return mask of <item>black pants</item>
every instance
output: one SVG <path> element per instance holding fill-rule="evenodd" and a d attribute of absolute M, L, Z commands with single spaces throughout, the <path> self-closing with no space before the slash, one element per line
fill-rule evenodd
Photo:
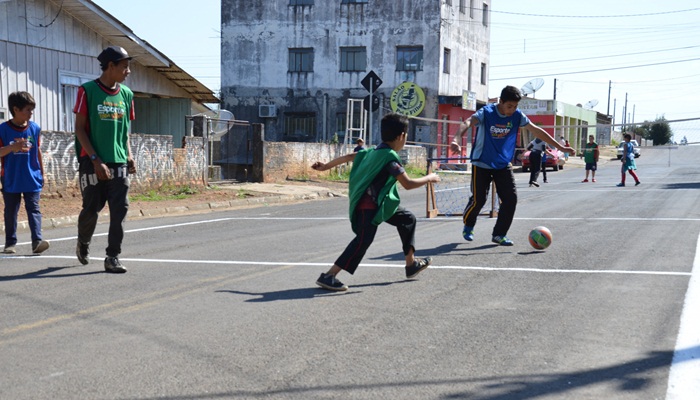
<path fill-rule="evenodd" d="M 82 207 L 78 220 L 78 239 L 83 243 L 90 243 L 98 220 L 99 213 L 107 203 L 109 208 L 110 220 L 108 235 L 108 246 L 106 250 L 107 256 L 116 257 L 121 253 L 121 246 L 124 235 L 124 222 L 126 218 L 129 206 L 128 195 L 129 187 L 128 170 L 126 164 L 108 164 L 113 178 L 105 181 L 98 181 L 93 164 L 86 156 L 80 160 L 79 169 L 79 183 L 83 200 Z"/>
<path fill-rule="evenodd" d="M 492 236 L 505 236 L 510 228 L 514 216 L 517 203 L 517 193 L 515 180 L 511 165 L 503 169 L 488 169 L 479 167 L 472 165 L 471 188 L 472 193 L 463 215 L 463 222 L 465 226 L 475 227 L 478 215 L 486 202 L 492 181 L 495 183 L 496 191 L 501 202 L 496 223 L 493 229 Z"/>
<path fill-rule="evenodd" d="M 348 245 L 344 251 L 335 262 L 335 264 L 351 274 L 353 274 L 373 241 L 378 227 L 371 223 L 377 211 L 378 210 L 357 210 L 355 214 L 357 230 L 356 236 Z M 414 240 L 416 225 L 416 219 L 413 213 L 400 206 L 393 216 L 385 222 L 397 228 L 402 244 L 404 255 L 407 255 L 411 250 L 415 251 Z"/>
<path fill-rule="evenodd" d="M 530 177 L 530 182 L 537 182 L 542 165 L 542 153 L 539 151 L 535 151 L 531 151 L 529 156 L 531 172 Z"/>

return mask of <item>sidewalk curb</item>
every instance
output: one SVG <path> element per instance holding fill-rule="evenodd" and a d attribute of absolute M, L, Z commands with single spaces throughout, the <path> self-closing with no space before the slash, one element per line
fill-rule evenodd
<path fill-rule="evenodd" d="M 275 204 L 313 200 L 321 200 L 339 197 L 347 197 L 347 195 L 329 189 L 325 192 L 320 191 L 313 193 L 309 193 L 292 195 L 286 194 L 262 196 L 203 203 L 189 204 L 181 206 L 175 206 L 160 208 L 156 207 L 150 208 L 130 209 L 127 215 L 127 220 L 135 220 L 173 215 L 185 215 L 218 211 L 247 207 L 260 207 Z M 50 229 L 68 226 L 77 226 L 78 215 L 42 219 L 42 230 Z M 29 232 L 28 221 L 18 221 L 17 232 Z M 100 219 L 98 223 L 104 223 L 109 216 L 109 212 L 101 212 L 99 215 Z M 0 231 L 4 232 L 4 226 L 0 226 Z"/>

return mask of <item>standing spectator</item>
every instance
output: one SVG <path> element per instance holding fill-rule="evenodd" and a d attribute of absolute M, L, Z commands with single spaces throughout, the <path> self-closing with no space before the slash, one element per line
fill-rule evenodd
<path fill-rule="evenodd" d="M 543 156 L 545 153 L 547 148 L 547 144 L 542 140 L 536 137 L 527 147 L 527 149 L 530 150 L 529 158 L 531 171 L 530 175 L 529 186 L 532 187 L 532 186 L 539 187 L 538 181 L 540 170 L 544 164 Z M 546 180 L 546 174 L 545 176 L 545 182 Z"/>
<path fill-rule="evenodd" d="M 50 248 L 49 242 L 42 239 L 42 215 L 40 211 L 40 195 L 44 182 L 43 166 L 40 148 L 41 140 L 41 129 L 38 124 L 30 120 L 36 105 L 34 98 L 27 92 L 14 92 L 8 96 L 8 105 L 12 118 L 8 121 L 0 124 L 0 157 L 1 161 L 0 178 L 2 182 L 2 191 L 4 203 L 5 244 L 3 254 L 16 254 L 17 232 L 17 219 L 21 201 L 23 196 L 32 240 L 32 253 L 39 254 Z"/>
<path fill-rule="evenodd" d="M 585 179 L 581 182 L 585 183 L 588 182 L 589 172 L 590 171 L 592 175 L 592 182 L 596 182 L 595 175 L 597 168 L 597 163 L 599 159 L 599 149 L 598 145 L 595 141 L 595 137 L 593 135 L 589 135 L 589 140 L 586 144 L 584 150 L 585 172 Z"/>
<path fill-rule="evenodd" d="M 122 84 L 131 72 L 129 66 L 131 58 L 123 47 L 111 46 L 104 49 L 97 58 L 101 66 L 102 73 L 98 79 L 83 84 L 79 89 L 74 111 L 75 115 L 76 153 L 79 159 L 79 181 L 83 202 L 78 221 L 78 239 L 76 253 L 78 259 L 83 266 L 89 263 L 89 247 L 97 222 L 99 213 L 108 202 L 110 213 L 110 221 L 104 268 L 109 273 L 123 273 L 127 271 L 118 258 L 124 234 L 123 226 L 129 206 L 128 198 L 129 184 L 128 175 L 137 172 L 130 152 L 129 137 L 130 121 L 135 118 L 133 103 L 133 93 L 129 88 Z"/>
<path fill-rule="evenodd" d="M 565 139 L 566 138 L 562 135 L 560 138 L 559 142 L 562 146 L 567 147 L 569 147 L 569 141 Z M 568 158 L 569 154 L 565 152 L 564 155 L 566 161 L 568 161 Z"/>
<path fill-rule="evenodd" d="M 357 146 L 355 147 L 353 151 L 356 152 L 360 151 L 365 149 L 364 143 L 365 143 L 363 139 L 362 138 L 358 138 L 356 141 Z"/>
<path fill-rule="evenodd" d="M 634 145 L 630 143 L 631 139 L 631 134 L 624 134 L 623 154 L 621 160 L 622 164 L 621 173 L 621 182 L 616 186 L 621 187 L 625 187 L 625 180 L 626 176 L 625 172 L 629 172 L 630 175 L 634 178 L 635 182 L 635 186 L 641 184 L 640 180 L 635 172 L 636 168 L 637 170 L 636 165 L 634 153 Z"/>

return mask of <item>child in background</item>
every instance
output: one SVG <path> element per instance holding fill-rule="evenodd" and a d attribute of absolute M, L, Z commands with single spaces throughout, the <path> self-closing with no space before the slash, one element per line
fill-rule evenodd
<path fill-rule="evenodd" d="M 584 149 L 585 171 L 585 179 L 581 182 L 585 183 L 588 182 L 589 172 L 590 171 L 592 175 L 592 182 L 596 182 L 595 175 L 597 168 L 597 163 L 599 159 L 599 149 L 597 143 L 593 140 L 596 138 L 592 135 L 589 135 L 589 140 Z"/>
<path fill-rule="evenodd" d="M 39 204 L 41 191 L 44 183 L 42 159 L 40 150 L 41 138 L 41 128 L 35 123 L 31 119 L 36 103 L 32 96 L 27 92 L 14 92 L 8 96 L 8 104 L 12 117 L 10 121 L 0 124 L 0 156 L 2 163 L 0 174 L 4 204 L 5 244 L 3 254 L 16 254 L 17 234 L 17 221 L 21 200 L 23 196 L 32 240 L 32 253 L 40 254 L 49 248 L 49 242 L 42 239 L 42 217 Z"/>
<path fill-rule="evenodd" d="M 624 139 L 623 152 L 621 160 L 622 164 L 621 173 L 621 182 L 616 186 L 621 187 L 625 187 L 626 170 L 634 178 L 635 182 L 635 186 L 641 184 L 640 180 L 635 172 L 636 168 L 636 165 L 634 153 L 634 145 L 630 143 L 631 139 L 631 134 L 624 134 Z"/>
<path fill-rule="evenodd" d="M 404 116 L 393 113 L 385 116 L 381 122 L 381 131 L 382 143 L 374 148 L 346 154 L 327 163 L 316 162 L 311 167 L 316 170 L 324 171 L 344 163 L 354 161 L 349 180 L 349 213 L 353 231 L 356 235 L 327 273 L 322 273 L 315 283 L 323 289 L 334 291 L 344 291 L 349 288 L 335 277 L 343 270 L 353 274 L 373 241 L 379 224 L 385 222 L 396 227 L 402 243 L 406 264 L 405 268 L 406 278 L 410 279 L 416 276 L 431 264 L 431 258 L 415 259 L 414 239 L 416 224 L 415 214 L 399 206 L 400 200 L 397 186 L 398 182 L 407 190 L 418 188 L 430 182 L 439 182 L 439 177 L 434 173 L 414 180 L 406 174 L 397 153 L 404 148 L 407 139 L 408 119 Z"/>

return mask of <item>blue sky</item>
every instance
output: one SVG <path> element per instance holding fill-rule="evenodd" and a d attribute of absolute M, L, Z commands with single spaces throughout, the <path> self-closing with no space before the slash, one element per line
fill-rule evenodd
<path fill-rule="evenodd" d="M 700 4 L 693 0 L 642 1 L 628 0 L 588 0 L 584 2 L 569 0 L 493 0 L 491 7 L 491 55 L 489 75 L 489 95 L 496 98 L 505 84 L 521 87 L 531 79 L 541 78 L 546 82 L 534 97 L 542 99 L 553 99 L 555 78 L 557 99 L 572 104 L 585 104 L 593 99 L 599 101 L 594 110 L 604 113 L 608 112 L 608 86 L 612 81 L 609 104 L 610 114 L 615 114 L 617 123 L 621 122 L 624 103 L 627 94 L 628 121 L 641 122 L 663 116 L 670 120 L 700 117 L 696 94 L 700 92 Z M 220 0 L 123 0 L 117 1 L 98 0 L 94 1 L 216 93 L 220 86 Z M 700 139 L 700 120 L 684 124 L 691 126 Z"/>

